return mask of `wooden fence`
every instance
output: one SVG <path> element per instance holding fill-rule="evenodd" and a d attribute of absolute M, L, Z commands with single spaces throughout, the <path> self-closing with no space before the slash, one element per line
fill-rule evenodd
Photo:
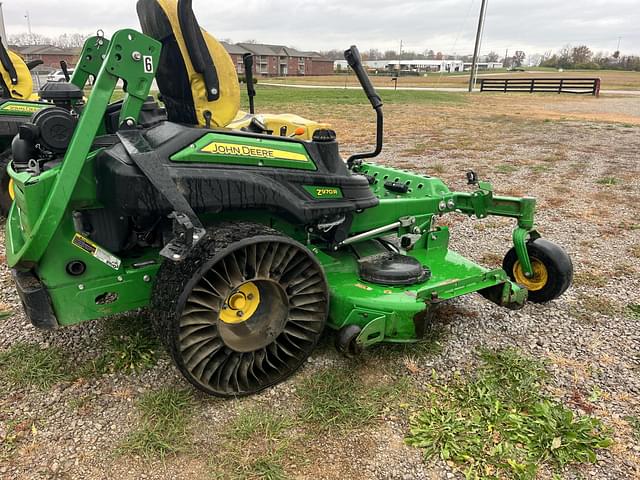
<path fill-rule="evenodd" d="M 525 92 L 529 93 L 540 92 L 553 93 L 590 94 L 595 96 L 599 96 L 601 80 L 600 78 L 497 78 L 481 78 L 480 92 Z"/>

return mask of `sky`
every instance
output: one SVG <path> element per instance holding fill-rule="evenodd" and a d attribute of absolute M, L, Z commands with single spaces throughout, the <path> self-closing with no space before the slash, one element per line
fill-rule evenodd
<path fill-rule="evenodd" d="M 193 7 L 201 26 L 218 38 L 239 42 L 248 40 L 292 46 L 305 50 L 344 49 L 355 43 L 362 49 L 398 50 L 401 40 L 405 51 L 423 52 L 428 49 L 461 55 L 472 53 L 481 0 L 325 0 L 321 1 L 297 0 L 193 0 Z M 619 41 L 622 54 L 640 54 L 640 0 L 489 0 L 481 54 L 521 50 L 528 54 L 559 50 L 562 46 L 586 44 L 594 51 L 615 52 Z M 29 15 L 32 31 L 47 36 L 55 36 L 65 33 L 93 33 L 100 27 L 107 34 L 125 26 L 139 28 L 134 0 L 81 1 L 77 0 L 8 0 L 2 1 L 7 35 L 27 32 L 26 11 Z"/>

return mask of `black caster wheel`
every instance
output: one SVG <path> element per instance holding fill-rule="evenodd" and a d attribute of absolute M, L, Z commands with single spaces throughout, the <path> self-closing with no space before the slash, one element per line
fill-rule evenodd
<path fill-rule="evenodd" d="M 557 298 L 567 290 L 571 283 L 573 275 L 573 267 L 569 255 L 559 246 L 547 240 L 539 238 L 527 243 L 527 248 L 533 269 L 533 277 L 525 277 L 514 247 L 507 253 L 503 261 L 503 268 L 512 280 L 528 289 L 528 300 L 537 303 L 543 303 Z"/>
<path fill-rule="evenodd" d="M 361 327 L 354 325 L 348 325 L 341 328 L 336 334 L 336 338 L 335 342 L 336 348 L 339 352 L 348 358 L 352 358 L 362 353 L 362 347 L 356 343 L 356 339 L 361 331 Z"/>

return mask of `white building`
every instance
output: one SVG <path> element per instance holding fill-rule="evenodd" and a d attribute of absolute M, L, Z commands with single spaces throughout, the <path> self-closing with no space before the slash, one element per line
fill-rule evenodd
<path fill-rule="evenodd" d="M 478 62 L 477 66 L 478 70 L 484 70 L 499 69 L 503 68 L 503 63 L 501 62 Z M 472 66 L 472 62 L 465 62 L 464 65 L 464 70 L 471 70 Z"/>
<path fill-rule="evenodd" d="M 418 59 L 414 60 L 382 60 L 364 61 L 363 63 L 367 69 L 375 71 L 382 71 L 395 72 L 399 71 L 406 72 L 455 72 L 462 71 L 464 66 L 464 62 L 460 60 L 425 60 Z M 346 60 L 339 60 L 334 62 L 334 70 L 346 70 L 348 65 Z"/>

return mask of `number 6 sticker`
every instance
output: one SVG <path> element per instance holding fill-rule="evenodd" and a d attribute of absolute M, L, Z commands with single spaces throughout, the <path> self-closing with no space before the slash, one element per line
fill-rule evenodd
<path fill-rule="evenodd" d="M 147 73 L 154 73 L 153 62 L 153 57 L 151 56 L 144 56 L 143 58 L 144 72 Z"/>

